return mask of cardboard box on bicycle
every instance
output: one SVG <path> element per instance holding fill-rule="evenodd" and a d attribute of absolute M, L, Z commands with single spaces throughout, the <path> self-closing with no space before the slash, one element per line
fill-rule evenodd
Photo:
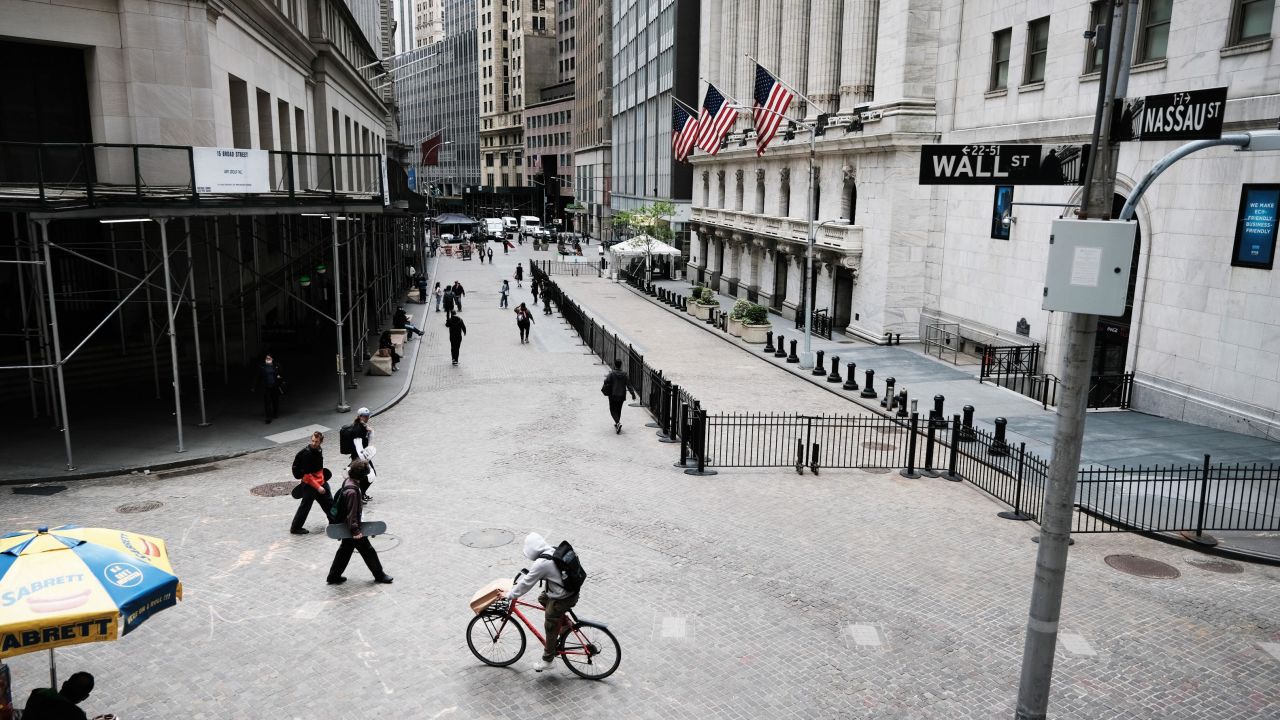
<path fill-rule="evenodd" d="M 470 602 L 470 606 L 474 613 L 479 614 L 495 602 L 503 597 L 511 588 L 511 581 L 503 579 L 497 579 L 487 584 L 474 594 Z"/>

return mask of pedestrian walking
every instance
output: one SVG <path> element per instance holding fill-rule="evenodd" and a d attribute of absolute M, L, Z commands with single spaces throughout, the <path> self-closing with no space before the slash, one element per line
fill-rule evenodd
<path fill-rule="evenodd" d="M 452 287 L 455 298 L 455 303 L 457 312 L 461 312 L 463 308 L 462 305 L 462 299 L 466 292 L 460 282 L 455 280 L 455 281 Z"/>
<path fill-rule="evenodd" d="M 369 472 L 361 478 L 360 487 L 363 502 L 368 502 L 372 500 L 367 491 L 376 477 L 376 469 L 373 465 L 371 459 L 373 452 L 371 446 L 374 430 L 369 426 L 370 412 L 367 407 L 360 407 L 356 413 L 356 417 L 351 424 L 344 426 L 339 430 L 340 446 L 340 451 L 348 456 L 353 462 L 364 461 L 369 463 Z"/>
<path fill-rule="evenodd" d="M 455 306 L 455 298 L 451 284 L 445 288 L 443 294 L 443 306 L 447 318 L 454 316 Z"/>
<path fill-rule="evenodd" d="M 480 248 L 477 252 L 479 261 L 482 265 L 485 261 L 485 253 L 483 248 Z"/>
<path fill-rule="evenodd" d="M 373 576 L 375 582 L 389 584 L 393 582 L 393 578 L 385 572 L 375 550 L 361 528 L 363 504 L 360 489 L 360 483 L 367 478 L 370 470 L 367 462 L 362 460 L 354 462 L 347 470 L 348 475 L 334 500 L 339 505 L 338 522 L 345 523 L 352 537 L 343 539 L 330 567 L 326 581 L 330 584 L 341 584 L 347 580 L 343 574 L 354 551 L 358 551 Z"/>
<path fill-rule="evenodd" d="M 548 293 L 544 292 L 543 295 L 544 311 L 544 315 L 552 315 L 551 298 Z"/>
<path fill-rule="evenodd" d="M 441 287 L 441 283 L 437 282 L 434 287 L 433 292 L 436 308 L 436 312 L 440 312 L 442 303 L 443 292 Z"/>
<path fill-rule="evenodd" d="M 466 325 L 457 314 L 450 316 L 445 323 L 449 331 L 449 338 L 452 361 L 453 366 L 458 366 L 460 346 L 463 336 L 467 333 Z"/>
<path fill-rule="evenodd" d="M 515 310 L 520 337 L 522 345 L 528 342 L 530 327 L 533 322 L 531 313 L 523 302 Z"/>
<path fill-rule="evenodd" d="M 522 280 L 524 275 L 522 263 L 518 263 L 516 267 L 514 276 L 517 283 L 517 287 L 522 287 Z"/>
<path fill-rule="evenodd" d="M 294 494 L 301 502 L 293 518 L 290 531 L 293 534 L 309 534 L 308 530 L 303 526 L 314 503 L 318 503 L 327 518 L 332 498 L 328 482 L 332 473 L 324 467 L 322 445 L 324 438 L 323 433 L 317 431 L 312 433 L 309 444 L 297 453 L 293 461 L 292 474 L 300 483 Z"/>
<path fill-rule="evenodd" d="M 536 308 L 538 302 L 538 298 L 541 287 L 540 277 L 535 276 L 531 283 L 533 302 Z"/>
<path fill-rule="evenodd" d="M 427 295 L 428 283 L 427 279 L 424 275 L 419 274 L 416 282 L 419 295 L 419 304 L 427 304 Z"/>
<path fill-rule="evenodd" d="M 503 237 L 503 246 L 504 254 L 509 254 L 510 244 L 509 240 Z"/>
<path fill-rule="evenodd" d="M 488 247 L 487 250 L 488 259 L 490 263 L 491 265 L 493 261 L 493 251 L 492 247 Z"/>
<path fill-rule="evenodd" d="M 508 298 L 510 289 L 508 280 L 504 279 L 499 290 L 500 296 L 500 308 L 508 308 Z"/>
<path fill-rule="evenodd" d="M 621 413 L 628 391 L 634 401 L 636 394 L 628 385 L 628 376 L 622 369 L 622 359 L 615 359 L 614 368 L 606 377 L 600 391 L 608 398 L 610 413 L 613 419 L 616 435 L 621 433 Z"/>
<path fill-rule="evenodd" d="M 270 424 L 274 418 L 278 417 L 279 407 L 279 399 L 283 395 L 284 383 L 284 376 L 279 365 L 275 363 L 272 355 L 266 354 L 256 373 L 255 384 L 251 389 L 251 393 L 260 387 L 263 393 L 263 404 L 264 420 L 266 424 Z"/>

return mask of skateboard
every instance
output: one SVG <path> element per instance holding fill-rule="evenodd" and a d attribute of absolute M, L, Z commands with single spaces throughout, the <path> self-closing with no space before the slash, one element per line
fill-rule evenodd
<path fill-rule="evenodd" d="M 327 526 L 327 537 L 334 539 L 347 539 L 353 537 L 345 523 L 332 523 Z M 386 533 L 386 522 L 378 521 L 361 522 L 363 533 L 366 537 L 372 537 Z"/>

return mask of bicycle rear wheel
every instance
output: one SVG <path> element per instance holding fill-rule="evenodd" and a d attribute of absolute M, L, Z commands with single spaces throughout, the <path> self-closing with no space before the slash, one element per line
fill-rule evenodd
<path fill-rule="evenodd" d="M 521 624 L 511 616 L 504 613 L 485 612 L 475 616 L 467 626 L 467 643 L 471 651 L 479 660 L 488 665 L 498 667 L 506 667 L 516 662 L 522 655 L 526 646 L 526 638 Z"/>
<path fill-rule="evenodd" d="M 611 632 L 602 625 L 589 622 L 579 622 L 561 636 L 558 647 L 559 654 L 564 663 L 574 674 L 587 679 L 600 680 L 609 676 L 618 668 L 621 658 L 620 645 Z"/>

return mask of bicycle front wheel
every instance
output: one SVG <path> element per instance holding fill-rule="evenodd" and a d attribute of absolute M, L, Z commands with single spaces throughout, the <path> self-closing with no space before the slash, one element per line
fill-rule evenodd
<path fill-rule="evenodd" d="M 498 667 L 510 666 L 522 656 L 526 646 L 526 638 L 522 627 L 513 617 L 504 613 L 485 612 L 475 616 L 470 622 L 467 629 L 467 642 L 471 651 L 479 660 L 488 665 Z"/>
<path fill-rule="evenodd" d="M 586 679 L 601 680 L 614 673 L 620 664 L 621 656 L 620 645 L 612 633 L 604 626 L 589 622 L 579 622 L 562 635 L 558 647 L 559 654 L 565 665 L 575 674 Z"/>

